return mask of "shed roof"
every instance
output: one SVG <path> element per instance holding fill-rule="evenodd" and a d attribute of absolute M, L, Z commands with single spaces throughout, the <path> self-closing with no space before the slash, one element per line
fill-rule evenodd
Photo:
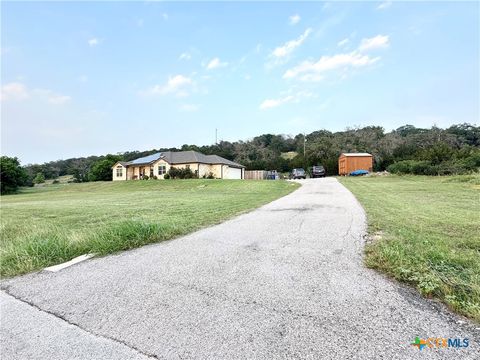
<path fill-rule="evenodd" d="M 371 157 L 372 155 L 368 153 L 344 153 L 340 154 L 348 157 L 365 157 L 369 156 Z"/>

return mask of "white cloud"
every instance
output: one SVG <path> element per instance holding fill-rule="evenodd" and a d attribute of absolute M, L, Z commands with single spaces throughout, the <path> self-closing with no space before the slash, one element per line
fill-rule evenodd
<path fill-rule="evenodd" d="M 284 97 L 276 99 L 267 99 L 263 101 L 260 105 L 260 109 L 263 110 L 280 106 L 280 105 L 293 101 L 294 97 L 291 95 L 289 95 Z"/>
<path fill-rule="evenodd" d="M 259 109 L 264 110 L 280 106 L 284 104 L 293 102 L 296 103 L 300 102 L 302 99 L 314 97 L 313 93 L 306 91 L 299 91 L 295 93 L 291 90 L 284 96 L 279 98 L 273 99 L 266 99 L 261 103 Z"/>
<path fill-rule="evenodd" d="M 312 30 L 313 29 L 309 28 L 305 30 L 305 32 L 296 39 L 287 42 L 282 46 L 275 48 L 272 54 L 274 57 L 281 58 L 286 56 L 290 54 L 298 47 L 303 43 L 312 31 Z"/>
<path fill-rule="evenodd" d="M 55 105 L 59 105 L 64 104 L 70 101 L 71 99 L 71 97 L 70 96 L 54 94 L 50 94 L 48 97 L 48 102 Z"/>
<path fill-rule="evenodd" d="M 373 64 L 379 60 L 379 57 L 371 58 L 370 56 L 353 51 L 355 52 L 342 54 L 338 54 L 331 56 L 322 56 L 317 62 L 305 61 L 293 68 L 288 70 L 284 73 L 283 78 L 287 79 L 298 78 L 303 81 L 319 81 L 323 79 L 326 72 L 341 69 L 357 68 L 367 66 Z"/>
<path fill-rule="evenodd" d="M 294 25 L 300 22 L 301 18 L 300 15 L 296 14 L 293 15 L 289 17 L 289 21 L 290 25 Z"/>
<path fill-rule="evenodd" d="M 93 38 L 88 40 L 88 45 L 92 47 L 97 46 L 100 42 L 101 41 L 97 38 Z"/>
<path fill-rule="evenodd" d="M 179 56 L 179 60 L 189 60 L 191 59 L 191 55 L 188 53 L 183 53 Z"/>
<path fill-rule="evenodd" d="M 29 98 L 29 93 L 26 86 L 23 84 L 19 82 L 14 82 L 3 85 L 1 88 L 1 93 L 0 98 L 2 101 L 15 100 L 23 100 Z"/>
<path fill-rule="evenodd" d="M 179 97 L 184 97 L 189 95 L 189 90 L 193 85 L 193 80 L 190 78 L 183 75 L 176 75 L 169 78 L 165 85 L 155 85 L 145 91 L 142 91 L 141 94 L 146 95 L 162 95 L 173 94 Z"/>
<path fill-rule="evenodd" d="M 343 47 L 349 43 L 349 39 L 347 38 L 346 38 L 342 40 L 337 43 L 338 48 L 339 47 Z"/>
<path fill-rule="evenodd" d="M 38 99 L 49 103 L 55 105 L 59 105 L 67 103 L 71 100 L 70 96 L 58 94 L 50 90 L 44 89 L 29 89 L 25 84 L 18 82 L 13 82 L 2 86 L 1 91 L 1 95 L 0 97 L 1 101 L 20 101 L 28 99 Z"/>
<path fill-rule="evenodd" d="M 392 5 L 392 1 L 386 0 L 388 1 L 385 1 L 379 4 L 376 8 L 378 10 L 383 10 L 388 8 Z"/>
<path fill-rule="evenodd" d="M 179 109 L 183 112 L 194 112 L 199 110 L 199 106 L 195 104 L 182 104 Z"/>
<path fill-rule="evenodd" d="M 164 20 L 168 20 L 169 16 L 167 13 L 162 13 L 161 15 Z"/>
<path fill-rule="evenodd" d="M 207 69 L 210 70 L 222 67 L 225 67 L 229 64 L 226 62 L 221 62 L 219 58 L 217 57 L 215 58 L 213 58 L 206 66 Z"/>
<path fill-rule="evenodd" d="M 362 39 L 362 40 L 359 47 L 359 51 L 364 51 L 376 49 L 381 48 L 385 48 L 389 46 L 389 37 L 385 35 L 378 35 L 372 38 L 366 38 Z"/>

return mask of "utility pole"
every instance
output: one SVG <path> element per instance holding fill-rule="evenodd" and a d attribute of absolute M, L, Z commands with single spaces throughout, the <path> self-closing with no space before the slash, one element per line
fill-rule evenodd
<path fill-rule="evenodd" d="M 304 167 L 305 171 L 307 171 L 307 167 L 306 152 L 306 143 L 307 141 L 305 131 L 304 133 L 304 161 Z"/>
<path fill-rule="evenodd" d="M 303 134 L 304 136 L 304 158 L 306 159 L 306 137 L 305 133 Z"/>

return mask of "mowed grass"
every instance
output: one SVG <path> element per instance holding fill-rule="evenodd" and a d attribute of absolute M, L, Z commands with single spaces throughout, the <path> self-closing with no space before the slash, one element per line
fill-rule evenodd
<path fill-rule="evenodd" d="M 85 253 L 107 254 L 173 238 L 222 221 L 240 213 L 253 209 L 289 193 L 297 188 L 297 184 L 280 181 L 193 180 L 102 182 L 75 184 L 63 184 L 24 189 L 18 194 L 1 197 L 1 214 L 0 267 L 2 276 L 11 276 L 29 272 L 66 261 Z"/>
<path fill-rule="evenodd" d="M 399 280 L 412 284 L 425 296 L 438 298 L 460 313 L 480 321 L 480 178 L 477 174 L 470 176 L 448 177 L 393 176 L 350 178 L 339 179 L 357 198 L 366 210 L 369 224 L 369 231 L 375 240 L 366 246 L 365 262 L 368 267 L 380 270 Z"/>

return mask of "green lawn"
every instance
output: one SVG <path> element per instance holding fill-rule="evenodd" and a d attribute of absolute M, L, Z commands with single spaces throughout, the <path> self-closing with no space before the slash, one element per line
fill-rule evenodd
<path fill-rule="evenodd" d="M 297 188 L 297 184 L 280 181 L 193 180 L 102 182 L 75 184 L 63 184 L 24 189 L 18 194 L 1 197 L 1 212 L 0 267 L 2 276 L 13 276 L 63 262 L 85 253 L 106 254 L 172 238 L 224 220 L 257 207 L 289 193 Z"/>
<path fill-rule="evenodd" d="M 350 189 L 364 207 L 368 215 L 369 231 L 374 240 L 366 246 L 365 262 L 367 266 L 382 271 L 399 280 L 412 284 L 425 296 L 438 298 L 457 311 L 480 322 L 480 179 L 479 175 L 450 177 L 391 176 L 380 177 L 340 178 L 341 183 Z"/>

